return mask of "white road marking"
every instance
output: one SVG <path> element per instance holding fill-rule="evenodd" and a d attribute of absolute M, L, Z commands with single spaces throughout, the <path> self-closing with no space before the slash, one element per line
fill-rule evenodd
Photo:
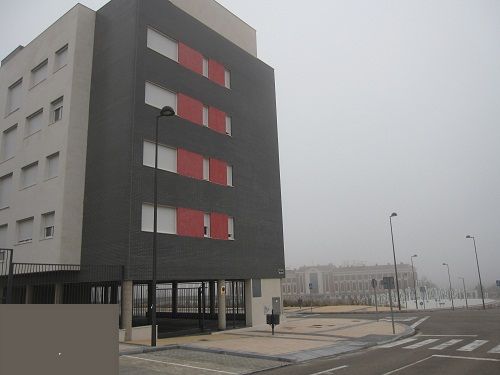
<path fill-rule="evenodd" d="M 417 340 L 416 338 L 407 338 L 401 340 L 392 342 L 387 344 L 381 345 L 380 348 L 390 348 L 408 343 Z"/>
<path fill-rule="evenodd" d="M 437 350 L 442 350 L 458 343 L 463 341 L 463 339 L 452 339 L 450 340 L 445 342 L 441 344 L 430 348 L 430 349 Z"/>
<path fill-rule="evenodd" d="M 431 316 L 428 316 L 424 317 L 420 319 L 411 325 L 412 328 L 415 328 L 429 318 Z"/>
<path fill-rule="evenodd" d="M 479 335 L 475 335 L 465 334 L 463 335 L 459 334 L 441 335 L 424 334 L 418 335 L 424 337 L 476 337 Z"/>
<path fill-rule="evenodd" d="M 384 375 L 389 375 L 407 368 L 419 363 L 423 362 L 433 357 L 434 356 L 431 356 L 427 357 L 418 361 L 411 363 L 407 365 L 390 371 L 383 374 Z"/>
<path fill-rule="evenodd" d="M 127 355 L 122 355 L 121 357 L 131 358 L 141 360 L 152 362 L 159 363 L 176 366 L 189 368 L 196 369 L 224 374 L 236 375 L 239 373 L 230 372 L 219 370 L 211 369 L 188 365 L 176 363 L 150 359 L 133 356 Z"/>
<path fill-rule="evenodd" d="M 414 349 L 430 344 L 439 340 L 440 339 L 428 339 L 420 342 L 418 342 L 414 344 L 404 347 L 404 349 Z"/>
<path fill-rule="evenodd" d="M 500 362 L 500 360 L 499 359 L 487 358 L 470 357 L 464 356 L 459 356 L 441 355 L 433 355 L 432 357 L 444 358 L 457 359 L 475 360 L 478 361 L 485 361 Z"/>
<path fill-rule="evenodd" d="M 500 353 L 500 345 L 498 345 L 489 351 L 487 352 L 490 353 Z"/>
<path fill-rule="evenodd" d="M 342 365 L 344 366 L 339 366 L 334 368 L 311 374 L 309 375 L 316 375 L 325 374 L 341 369 L 346 368 L 349 366 L 347 365 Z"/>
<path fill-rule="evenodd" d="M 403 322 L 409 322 L 414 320 L 418 318 L 416 317 L 396 317 L 395 316 L 394 321 Z M 392 321 L 391 317 L 389 316 L 381 319 L 379 320 L 386 321 Z"/>
<path fill-rule="evenodd" d="M 457 351 L 464 351 L 469 352 L 474 350 L 487 343 L 489 341 L 487 340 L 475 340 L 469 344 L 457 349 Z"/>

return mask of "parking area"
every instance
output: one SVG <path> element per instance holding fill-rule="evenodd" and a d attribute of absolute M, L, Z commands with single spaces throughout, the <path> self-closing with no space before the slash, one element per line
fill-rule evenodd
<path fill-rule="evenodd" d="M 120 356 L 120 375 L 138 375 L 155 374 L 178 375 L 239 374 L 249 373 L 260 370 L 282 366 L 288 364 L 284 362 L 222 354 L 188 350 L 182 349 L 170 349 L 161 351 L 131 355 L 124 355 Z"/>

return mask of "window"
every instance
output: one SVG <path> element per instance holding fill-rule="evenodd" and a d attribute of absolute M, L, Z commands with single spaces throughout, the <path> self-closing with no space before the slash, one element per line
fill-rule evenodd
<path fill-rule="evenodd" d="M 29 218 L 17 221 L 17 242 L 20 243 L 32 242 L 33 232 L 33 217 Z"/>
<path fill-rule="evenodd" d="M 48 60 L 46 59 L 41 63 L 37 66 L 31 70 L 31 87 L 35 86 L 39 83 L 46 79 L 47 75 L 47 70 Z"/>
<path fill-rule="evenodd" d="M 7 235 L 8 225 L 6 224 L 0 226 L 0 249 L 4 249 L 8 248 L 7 239 Z M 4 251 L 0 251 L 0 262 L 4 261 L 6 257 L 6 253 Z"/>
<path fill-rule="evenodd" d="M 51 212 L 43 214 L 42 213 L 41 228 L 41 237 L 42 239 L 46 239 L 53 238 L 54 236 L 54 222 L 55 212 Z"/>
<path fill-rule="evenodd" d="M 203 179 L 208 181 L 209 179 L 209 159 L 205 158 L 203 160 Z"/>
<path fill-rule="evenodd" d="M 230 84 L 231 79 L 230 70 L 229 72 L 226 68 L 224 71 L 224 84 L 226 88 L 231 88 L 231 82 Z"/>
<path fill-rule="evenodd" d="M 51 118 L 49 122 L 54 123 L 62 119 L 63 111 L 63 97 L 60 97 L 51 103 Z"/>
<path fill-rule="evenodd" d="M 147 47 L 175 61 L 178 61 L 178 42 L 148 27 L 147 30 Z"/>
<path fill-rule="evenodd" d="M 165 146 L 158 144 L 158 169 L 160 169 L 172 172 L 177 173 L 177 149 Z M 144 141 L 143 146 L 143 165 L 155 168 L 155 144 L 152 142 Z"/>
<path fill-rule="evenodd" d="M 46 160 L 45 171 L 45 175 L 46 179 L 50 179 L 58 176 L 59 160 L 59 152 L 58 152 L 51 155 L 47 156 Z"/>
<path fill-rule="evenodd" d="M 61 48 L 57 51 L 55 52 L 54 71 L 54 72 L 58 70 L 67 64 L 68 49 L 68 45 L 67 44 Z"/>
<path fill-rule="evenodd" d="M 204 237 L 210 238 L 210 215 L 209 213 L 205 213 L 204 216 Z"/>
<path fill-rule="evenodd" d="M 12 181 L 12 173 L 9 174 L 4 176 L 0 178 L 0 209 L 3 208 L 9 207 L 10 200 L 10 196 Z"/>
<path fill-rule="evenodd" d="M 27 137 L 37 132 L 42 129 L 43 111 L 43 109 L 41 109 L 36 112 L 28 117 L 26 120 L 26 134 L 25 136 Z"/>
<path fill-rule="evenodd" d="M 3 132 L 1 148 L 1 160 L 5 160 L 9 159 L 15 155 L 16 147 L 17 125 L 15 125 L 8 129 Z"/>
<path fill-rule="evenodd" d="M 232 126 L 231 117 L 226 115 L 225 120 L 225 129 L 226 135 L 232 135 Z"/>
<path fill-rule="evenodd" d="M 8 92 L 6 104 L 6 114 L 11 114 L 9 113 L 13 112 L 19 108 L 21 103 L 22 83 L 22 77 L 8 88 Z"/>
<path fill-rule="evenodd" d="M 203 126 L 204 126 L 208 127 L 208 122 L 209 110 L 208 106 L 203 106 L 203 111 L 202 122 Z"/>
<path fill-rule="evenodd" d="M 38 162 L 36 162 L 22 168 L 21 171 L 21 188 L 25 188 L 33 185 L 36 184 L 37 175 L 38 167 Z"/>
<path fill-rule="evenodd" d="M 158 220 L 157 225 L 157 229 L 158 233 L 176 234 L 176 209 L 174 208 L 162 206 L 158 206 L 157 215 Z M 142 208 L 142 231 L 153 232 L 154 228 L 154 206 L 150 204 L 143 203 Z"/>
<path fill-rule="evenodd" d="M 208 60 L 207 58 L 203 57 L 202 64 L 202 75 L 208 78 Z"/>
<path fill-rule="evenodd" d="M 161 109 L 165 106 L 171 106 L 177 113 L 177 96 L 174 92 L 167 90 L 149 82 L 145 82 L 145 103 L 157 108 Z"/>
<path fill-rule="evenodd" d="M 228 217 L 228 239 L 230 240 L 234 240 L 234 218 L 232 217 Z"/>
<path fill-rule="evenodd" d="M 227 185 L 229 186 L 233 186 L 233 167 L 229 165 L 227 165 Z"/>

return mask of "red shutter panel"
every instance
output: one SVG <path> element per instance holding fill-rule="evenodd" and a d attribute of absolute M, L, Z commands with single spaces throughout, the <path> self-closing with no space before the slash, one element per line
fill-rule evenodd
<path fill-rule="evenodd" d="M 222 86 L 225 86 L 225 69 L 223 65 L 216 61 L 211 59 L 209 59 L 209 79 L 217 83 Z"/>
<path fill-rule="evenodd" d="M 222 111 L 214 107 L 209 107 L 209 128 L 223 134 L 225 134 L 225 122 L 226 114 Z"/>
<path fill-rule="evenodd" d="M 197 124 L 202 125 L 203 117 L 203 104 L 199 101 L 183 94 L 178 92 L 177 99 L 177 115 L 180 117 Z"/>
<path fill-rule="evenodd" d="M 200 237 L 204 237 L 204 212 L 185 208 L 177 208 L 177 234 L 181 236 Z"/>
<path fill-rule="evenodd" d="M 203 156 L 183 149 L 177 149 L 177 172 L 181 175 L 199 179 L 203 179 Z"/>
<path fill-rule="evenodd" d="M 211 182 L 223 185 L 227 185 L 227 163 L 223 161 L 216 159 L 210 159 L 209 168 L 209 178 L 210 182 Z"/>
<path fill-rule="evenodd" d="M 228 239 L 228 215 L 221 213 L 211 213 L 210 218 L 210 224 L 211 238 L 215 239 L 226 240 Z"/>
<path fill-rule="evenodd" d="M 197 51 L 180 42 L 178 44 L 178 60 L 180 64 L 189 69 L 199 74 L 203 74 L 203 55 Z"/>

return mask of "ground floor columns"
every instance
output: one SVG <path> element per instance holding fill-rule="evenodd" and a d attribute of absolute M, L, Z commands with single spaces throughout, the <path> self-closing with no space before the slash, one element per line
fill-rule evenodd
<path fill-rule="evenodd" d="M 218 319 L 218 329 L 221 330 L 225 330 L 226 328 L 226 299 L 225 280 L 218 280 L 217 284 L 218 284 Z"/>
<path fill-rule="evenodd" d="M 63 295 L 64 285 L 61 283 L 57 283 L 55 284 L 54 293 L 54 303 L 57 304 L 62 304 L 63 302 Z"/>
<path fill-rule="evenodd" d="M 122 324 L 121 329 L 125 329 L 125 341 L 130 341 L 132 338 L 132 312 L 133 290 L 133 283 L 130 279 L 122 282 Z"/>
<path fill-rule="evenodd" d="M 31 285 L 26 285 L 25 296 L 25 304 L 32 304 L 33 302 L 33 286 Z"/>
<path fill-rule="evenodd" d="M 215 281 L 209 281 L 209 302 L 210 316 L 211 318 L 215 318 L 215 304 L 216 290 Z"/>

